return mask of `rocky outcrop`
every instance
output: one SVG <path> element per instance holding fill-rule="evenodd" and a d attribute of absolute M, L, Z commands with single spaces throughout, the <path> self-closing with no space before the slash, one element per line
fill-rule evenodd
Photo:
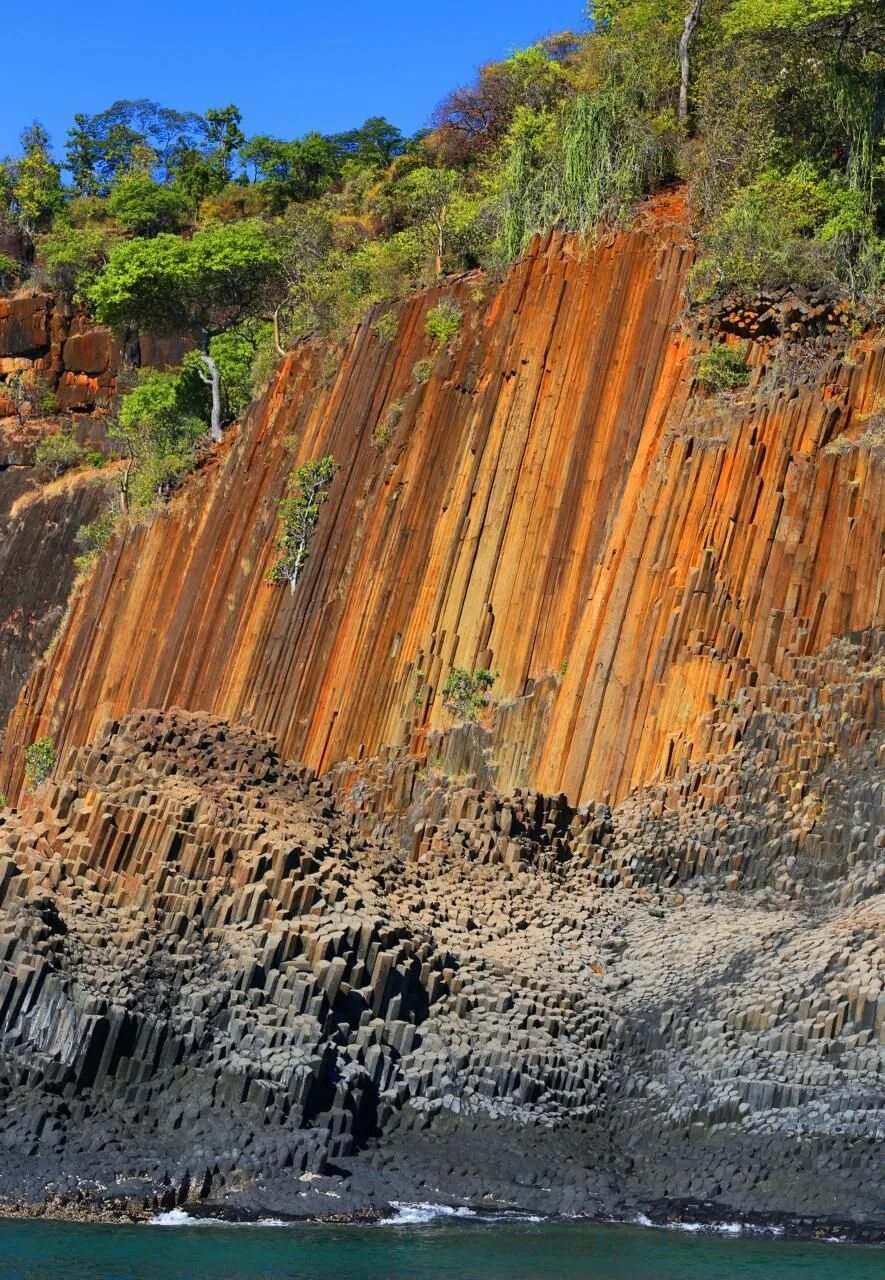
<path fill-rule="evenodd" d="M 464 308 L 464 329 L 452 349 L 436 354 L 429 382 L 416 381 L 412 367 L 431 350 L 423 325 L 438 292 L 419 294 L 396 309 L 397 337 L 386 347 L 367 320 L 333 361 L 327 347 L 305 342 L 287 356 L 271 389 L 185 501 L 125 538 L 72 605 L 70 624 L 51 661 L 29 684 L 9 731 L 4 784 L 11 795 L 21 783 L 21 749 L 40 733 L 66 744 L 87 742 L 107 720 L 138 706 L 181 705 L 273 732 L 283 754 L 321 770 L 394 744 L 420 754 L 428 731 L 454 726 L 442 693 L 452 667 L 493 669 L 492 713 L 481 751 L 495 785 L 565 792 L 573 802 L 620 798 L 636 785 L 671 776 L 712 748 L 704 715 L 841 636 L 882 620 L 883 452 L 866 426 L 885 388 L 885 349 L 876 337 L 856 343 L 839 359 L 824 349 L 809 380 L 783 382 L 781 348 L 766 342 L 752 348 L 752 384 L 738 394 L 714 396 L 694 380 L 696 358 L 707 342 L 680 328 L 682 287 L 691 256 L 678 231 L 653 224 L 587 252 L 556 236 L 542 242 L 496 286 L 470 276 L 446 288 Z M 296 465 L 330 453 L 340 464 L 306 570 L 294 594 L 266 582 L 281 496 Z"/>
<path fill-rule="evenodd" d="M 783 689 L 792 713 L 752 712 L 743 741 L 718 762 L 731 784 L 717 792 L 701 765 L 682 784 L 700 803 L 668 812 L 664 792 L 640 793 L 620 807 L 574 810 L 563 797 L 483 792 L 424 772 L 399 820 L 372 808 L 364 791 L 283 764 L 265 737 L 187 712 L 139 713 L 68 756 L 21 813 L 0 818 L 0 1146 L 0 1193 L 126 1195 L 149 1205 L 196 1199 L 230 1210 L 297 1214 L 363 1210 L 399 1198 L 448 1198 L 552 1212 L 633 1214 L 705 1201 L 708 1212 L 882 1227 L 876 1120 L 884 1100 L 881 899 L 881 781 L 870 769 L 885 745 L 864 717 L 848 730 L 845 709 L 872 711 L 868 694 L 881 674 L 881 655 L 870 636 L 855 650 L 836 649 Z M 822 757 L 805 763 L 808 804 L 798 795 L 789 760 L 777 756 L 805 716 L 818 717 Z"/>

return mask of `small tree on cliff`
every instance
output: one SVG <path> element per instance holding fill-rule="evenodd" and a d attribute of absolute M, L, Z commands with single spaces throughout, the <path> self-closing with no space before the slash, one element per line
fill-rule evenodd
<path fill-rule="evenodd" d="M 130 327 L 161 335 L 193 331 L 197 338 L 203 380 L 212 390 L 211 436 L 216 442 L 221 440 L 222 401 L 219 369 L 209 350 L 210 341 L 250 317 L 262 314 L 277 267 L 276 258 L 261 224 L 249 219 L 239 223 L 215 226 L 195 234 L 190 241 L 166 233 L 149 240 L 138 239 L 119 244 L 112 252 L 103 272 L 88 293 L 97 320 L 118 331 Z"/>
<path fill-rule="evenodd" d="M 310 541 L 319 519 L 320 507 L 329 497 L 328 489 L 336 471 L 336 464 L 331 455 L 302 464 L 290 481 L 288 494 L 279 503 L 280 527 L 276 542 L 277 558 L 268 569 L 267 578 L 272 583 L 287 582 L 293 594 L 308 557 Z"/>

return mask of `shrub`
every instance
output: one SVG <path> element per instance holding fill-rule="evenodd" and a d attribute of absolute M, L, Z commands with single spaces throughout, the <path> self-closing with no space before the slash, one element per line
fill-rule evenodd
<path fill-rule="evenodd" d="M 118 223 L 134 235 L 148 237 L 156 235 L 163 231 L 176 231 L 186 222 L 186 203 L 180 192 L 174 188 L 162 185 L 145 176 L 136 174 L 123 178 L 114 185 L 107 200 L 107 209 Z"/>
<path fill-rule="evenodd" d="M 387 346 L 392 342 L 396 335 L 398 327 L 398 323 L 396 315 L 393 311 L 389 311 L 380 317 L 373 326 L 373 331 L 381 344 Z"/>
<path fill-rule="evenodd" d="M 463 316 L 460 306 L 452 299 L 442 299 L 439 304 L 430 310 L 427 315 L 425 325 L 425 331 L 435 342 L 438 349 L 446 345 L 460 332 Z"/>
<path fill-rule="evenodd" d="M 433 372 L 433 361 L 428 358 L 423 358 L 414 365 L 412 371 L 412 378 L 419 384 L 424 384 L 428 382 Z"/>
<path fill-rule="evenodd" d="M 111 236 L 103 226 L 89 225 L 81 227 L 61 225 L 39 238 L 38 244 L 39 254 L 48 271 L 51 282 L 56 288 L 79 297 L 98 276 L 107 259 L 111 243 Z"/>
<path fill-rule="evenodd" d="M 76 557 L 74 563 L 78 572 L 86 572 L 105 549 L 112 536 L 115 525 L 115 518 L 113 512 L 109 510 L 100 515 L 95 521 L 79 527 L 74 541 L 82 550 L 82 554 Z"/>
<path fill-rule="evenodd" d="M 713 347 L 698 360 L 697 378 L 715 391 L 733 390 L 746 385 L 751 377 L 751 372 L 745 362 L 746 353 L 745 348 L 732 345 L 718 344 Z"/>
<path fill-rule="evenodd" d="M 390 442 L 394 431 L 405 407 L 401 401 L 397 401 L 390 406 L 385 416 L 379 423 L 374 432 L 373 439 L 377 452 L 382 452 Z"/>
<path fill-rule="evenodd" d="M 319 519 L 321 505 L 329 498 L 328 488 L 336 469 L 335 460 L 330 456 L 305 463 L 299 467 L 289 487 L 290 492 L 279 502 L 280 528 L 276 541 L 277 557 L 268 569 L 267 578 L 272 583 L 287 582 L 293 594 L 308 557 L 310 541 Z"/>
<path fill-rule="evenodd" d="M 25 776 L 27 789 L 31 792 L 35 791 L 49 775 L 55 763 L 56 756 L 54 743 L 51 737 L 41 737 L 25 749 Z"/>
<path fill-rule="evenodd" d="M 11 287 L 12 283 L 22 275 L 24 269 L 20 263 L 4 253 L 0 253 L 0 288 L 7 289 Z"/>
<path fill-rule="evenodd" d="M 454 667 L 450 672 L 443 690 L 443 705 L 452 714 L 464 720 L 475 721 L 479 712 L 488 702 L 488 692 L 494 681 L 494 674 L 487 669 L 480 669 L 472 674 L 465 669 Z"/>
<path fill-rule="evenodd" d="M 42 438 L 35 449 L 35 463 L 45 478 L 56 479 L 65 472 L 83 463 L 83 449 L 71 436 L 61 433 L 57 433 Z"/>

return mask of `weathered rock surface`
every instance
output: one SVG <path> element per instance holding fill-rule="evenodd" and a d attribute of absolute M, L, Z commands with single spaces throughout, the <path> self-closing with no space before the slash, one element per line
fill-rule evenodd
<path fill-rule="evenodd" d="M 407 775 L 395 757 L 325 778 L 282 764 L 268 738 L 184 711 L 138 713 L 69 755 L 24 809 L 0 818 L 0 1191 L 8 1196 L 87 1191 L 166 1205 L 190 1199 L 252 1212 L 315 1213 L 356 1210 L 411 1196 L 558 1212 L 626 1213 L 700 1201 L 719 1214 L 794 1215 L 882 1228 L 883 994 L 880 724 L 881 640 L 869 634 L 804 664 L 744 716 L 740 738 L 716 762 L 686 770 L 675 809 L 672 786 L 639 793 L 612 810 L 523 791 L 504 796 L 412 768 L 406 807 L 384 807 L 380 792 Z M 817 754 L 802 755 L 808 721 L 816 723 Z"/>
<path fill-rule="evenodd" d="M 870 425 L 885 398 L 885 348 L 876 334 L 839 349 L 760 341 L 748 348 L 753 380 L 735 396 L 713 396 L 695 380 L 696 358 L 711 340 L 682 321 L 684 280 L 692 255 L 679 230 L 654 222 L 588 251 L 554 235 L 543 241 L 497 285 L 473 275 L 445 286 L 464 308 L 463 331 L 451 350 L 436 354 L 433 377 L 421 385 L 411 370 L 432 348 L 423 328 L 438 291 L 414 295 L 396 308 L 397 338 L 385 347 L 368 320 L 336 355 L 321 343 L 299 343 L 238 433 L 182 501 L 125 537 L 73 603 L 69 625 L 50 662 L 31 679 L 9 728 L 0 787 L 17 795 L 26 743 L 49 733 L 63 746 L 88 742 L 106 722 L 138 707 L 178 705 L 272 732 L 284 756 L 319 770 L 396 745 L 422 755 L 427 733 L 453 726 L 442 693 L 452 667 L 495 671 L 491 721 L 468 766 L 504 791 L 523 785 L 581 800 L 617 799 L 721 748 L 704 726 L 711 707 L 777 677 L 839 636 L 881 623 L 885 449 Z M 297 464 L 330 454 L 340 463 L 296 594 L 267 583 L 280 499 Z M 793 378 L 785 352 L 809 357 Z M 379 449 L 376 431 L 387 424 L 391 439 Z"/>

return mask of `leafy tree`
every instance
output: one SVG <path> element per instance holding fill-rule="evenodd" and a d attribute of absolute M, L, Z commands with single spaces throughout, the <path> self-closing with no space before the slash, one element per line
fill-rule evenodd
<path fill-rule="evenodd" d="M 205 429 L 205 422 L 189 412 L 186 389 L 179 374 L 156 370 L 142 370 L 137 384 L 122 400 L 118 420 L 118 440 L 127 461 L 120 480 L 122 506 L 125 511 L 132 507 L 150 506 L 157 497 L 167 497 L 182 476 L 193 468 L 193 445 Z"/>
<path fill-rule="evenodd" d="M 403 184 L 403 192 L 412 218 L 430 226 L 433 230 L 436 275 L 442 274 L 447 232 L 454 203 L 459 192 L 460 178 L 454 169 L 437 169 L 424 166 L 409 174 Z"/>
<path fill-rule="evenodd" d="M 234 224 L 214 226 L 195 234 L 189 241 L 163 232 L 152 240 L 137 239 L 115 246 L 101 276 L 88 293 L 97 319 L 117 331 L 129 326 L 159 334 L 196 331 L 204 378 L 212 393 L 211 438 L 221 440 L 222 401 L 219 368 L 210 351 L 210 341 L 250 317 L 267 310 L 267 291 L 278 269 L 276 258 L 262 225 L 252 220 Z"/>
<path fill-rule="evenodd" d="M 150 237 L 162 231 L 174 231 L 180 228 L 186 220 L 186 203 L 183 196 L 178 190 L 158 183 L 149 177 L 141 175 L 126 176 L 113 184 L 107 202 L 107 208 L 112 217 L 124 228 L 137 236 Z"/>
<path fill-rule="evenodd" d="M 268 192 L 272 212 L 280 214 L 289 202 L 311 199 L 327 189 L 339 170 L 338 152 L 333 142 L 313 131 L 301 139 L 287 142 L 262 135 L 251 138 L 241 149 L 240 153 L 243 160 L 253 166 L 255 178 Z"/>
<path fill-rule="evenodd" d="M 286 495 L 279 503 L 280 527 L 276 544 L 278 555 L 268 570 L 267 579 L 273 583 L 287 582 L 293 595 L 308 557 L 310 542 L 319 520 L 320 508 L 329 498 L 329 488 L 337 467 L 331 455 L 305 463 L 299 467 Z"/>
<path fill-rule="evenodd" d="M 35 450 L 35 464 L 45 477 L 53 480 L 82 463 L 84 454 L 81 446 L 70 436 L 63 433 L 56 433 L 42 437 Z"/>
<path fill-rule="evenodd" d="M 10 199 L 10 212 L 13 219 L 30 235 L 49 225 L 55 215 L 65 204 L 65 194 L 61 184 L 60 167 L 53 159 L 48 133 L 38 121 L 21 134 L 22 155 L 4 163 Z"/>
<path fill-rule="evenodd" d="M 361 127 L 331 136 L 328 140 L 341 160 L 349 161 L 358 168 L 377 170 L 387 168 L 394 159 L 404 153 L 408 145 L 408 141 L 399 130 L 382 117 L 370 117 Z"/>
<path fill-rule="evenodd" d="M 232 103 L 223 108 L 208 110 L 205 115 L 206 129 L 211 161 L 218 174 L 222 186 L 230 182 L 234 175 L 236 157 L 246 140 L 245 136 L 241 128 L 242 116 L 238 107 Z"/>
<path fill-rule="evenodd" d="M 93 116 L 77 113 L 66 144 L 66 166 L 71 173 L 76 191 L 88 195 L 107 195 L 114 181 L 138 169 L 138 157 L 148 147 L 154 158 L 152 176 L 163 183 L 169 179 L 172 157 L 182 149 L 204 143 L 207 135 L 207 123 L 195 113 L 177 111 L 145 99 L 117 101 L 104 111 Z"/>
<path fill-rule="evenodd" d="M 4 253 L 0 253 L 0 289 L 6 289 L 10 288 L 13 282 L 23 274 L 24 269 L 21 263 Z"/>
<path fill-rule="evenodd" d="M 74 227 L 62 222 L 38 239 L 38 249 L 40 258 L 47 268 L 51 283 L 66 294 L 78 297 L 84 296 L 89 284 L 96 278 L 107 259 L 112 237 L 103 226 Z"/>

